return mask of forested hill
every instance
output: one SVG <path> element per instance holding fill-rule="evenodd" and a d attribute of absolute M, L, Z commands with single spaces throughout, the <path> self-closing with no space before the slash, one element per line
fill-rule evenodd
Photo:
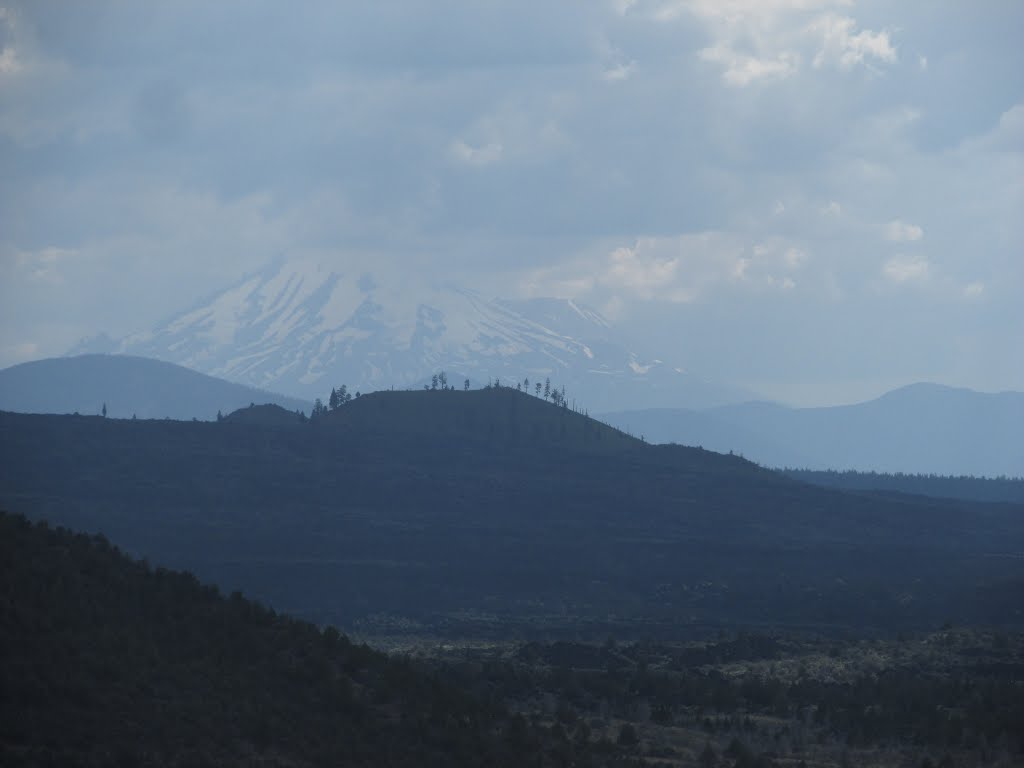
<path fill-rule="evenodd" d="M 281 616 L 236 594 L 227 599 L 189 574 L 156 569 L 122 555 L 104 539 L 31 523 L 22 517 L 0 513 L 0 761 L 5 766 L 65 765 L 200 766 L 510 766 L 567 764 L 614 765 L 614 754 L 591 761 L 587 748 L 556 742 L 548 731 L 511 717 L 498 702 L 486 702 L 445 682 L 427 668 L 354 645 L 337 632 Z"/>
<path fill-rule="evenodd" d="M 508 387 L 492 387 L 467 391 L 446 390 L 382 391 L 362 396 L 326 414 L 322 427 L 364 434 L 426 436 L 441 441 L 463 441 L 491 443 L 501 450 L 525 450 L 557 445 L 561 451 L 594 450 L 621 452 L 642 447 L 641 441 L 584 414 Z"/>
<path fill-rule="evenodd" d="M 1024 516 L 1020 507 L 904 497 L 866 496 L 803 484 L 740 458 L 682 446 L 646 444 L 572 411 L 510 389 L 389 392 L 361 397 L 305 423 L 264 418 L 259 412 L 214 423 L 0 414 L 0 506 L 81 529 L 101 532 L 133 553 L 246 593 L 297 616 L 364 631 L 415 625 L 439 630 L 530 634 L 560 627 L 601 636 L 627 628 L 765 624 L 834 627 L 937 626 L 946 620 L 1024 625 Z"/>

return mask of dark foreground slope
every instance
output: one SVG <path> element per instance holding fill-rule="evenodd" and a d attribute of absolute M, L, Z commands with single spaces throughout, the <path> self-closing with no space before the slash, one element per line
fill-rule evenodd
<path fill-rule="evenodd" d="M 229 589 L 238 587 L 281 610 L 367 632 L 426 625 L 435 630 L 528 634 L 559 627 L 600 636 L 627 628 L 645 633 L 714 624 L 781 625 L 826 628 L 937 626 L 945 621 L 1020 625 L 1024 620 L 1024 518 L 1020 506 L 859 495 L 805 485 L 736 458 L 681 446 L 649 446 L 570 411 L 509 391 L 380 393 L 360 398 L 321 420 L 301 425 L 119 421 L 88 418 L 0 415 L 0 502 L 17 511 L 108 535 L 113 541 L 160 564 L 186 568 Z"/>
<path fill-rule="evenodd" d="M 226 413 L 254 403 L 274 403 L 290 411 L 301 410 L 308 413 L 312 406 L 304 401 L 229 382 L 170 363 L 135 356 L 91 354 L 72 357 L 54 358 L 25 363 L 0 370 L 0 410 L 30 413 L 66 413 L 99 414 L 105 403 L 110 417 L 131 418 L 214 419 L 219 411 Z"/>
<path fill-rule="evenodd" d="M 555 743 L 548 732 L 509 716 L 500 703 L 483 701 L 442 680 L 421 665 L 394 659 L 352 643 L 334 631 L 280 616 L 235 594 L 227 600 L 188 574 L 155 569 L 126 558 L 102 538 L 76 534 L 0 513 L 0 759 L 2 765 L 262 766 L 546 765 L 614 765 L 614 754 L 591 760 L 588 746 Z"/>

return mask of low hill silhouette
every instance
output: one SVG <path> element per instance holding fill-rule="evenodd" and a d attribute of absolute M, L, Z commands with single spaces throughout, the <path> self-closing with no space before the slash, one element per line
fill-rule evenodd
<path fill-rule="evenodd" d="M 248 593 L 279 608 L 313 620 L 366 630 L 407 621 L 448 631 L 538 632 L 558 626 L 599 635 L 633 626 L 648 631 L 723 624 L 877 628 L 936 626 L 946 621 L 1024 625 L 1024 513 L 1019 506 L 850 493 L 803 484 L 739 458 L 690 447 L 644 444 L 583 416 L 509 389 L 468 392 L 391 392 L 361 397 L 301 427 L 243 423 L 134 422 L 95 418 L 0 414 L 0 505 L 74 527 L 103 532 L 133 553 Z"/>
<path fill-rule="evenodd" d="M 445 440 L 495 441 L 501 443 L 501 451 L 513 446 L 527 450 L 532 445 L 557 445 L 567 449 L 622 451 L 638 448 L 642 441 L 586 415 L 510 388 L 498 387 L 467 391 L 383 391 L 364 395 L 327 414 L 323 422 L 324 426 L 367 434 L 388 435 L 406 434 Z"/>
<path fill-rule="evenodd" d="M 226 422 L 231 423 L 270 426 L 296 426 L 306 423 L 307 419 L 306 415 L 302 412 L 289 411 L 276 404 L 265 404 L 261 405 L 254 405 L 236 410 L 221 419 Z"/>

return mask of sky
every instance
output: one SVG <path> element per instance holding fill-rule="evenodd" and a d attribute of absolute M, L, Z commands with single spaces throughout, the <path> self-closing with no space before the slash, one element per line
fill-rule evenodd
<path fill-rule="evenodd" d="M 917 380 L 990 390 L 1024 390 L 1024 52 L 1024 2 L 865 2 L 846 0 L 658 0 L 282 2 L 0 0 L 0 367 L 64 353 L 84 336 L 142 331 L 279 258 L 313 258 L 347 273 L 365 272 L 412 287 L 442 277 L 497 297 L 568 296 L 597 308 L 647 352 L 706 375 L 796 405 L 853 402 Z"/>

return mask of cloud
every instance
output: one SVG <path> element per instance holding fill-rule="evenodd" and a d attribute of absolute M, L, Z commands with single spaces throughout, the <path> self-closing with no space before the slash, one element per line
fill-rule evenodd
<path fill-rule="evenodd" d="M 979 281 L 975 281 L 966 285 L 963 290 L 964 296 L 972 299 L 981 297 L 985 290 L 985 284 Z"/>
<path fill-rule="evenodd" d="M 885 238 L 890 241 L 895 242 L 915 242 L 923 239 L 924 231 L 920 226 L 901 221 L 897 219 L 888 223 L 885 228 Z"/>
<path fill-rule="evenodd" d="M 31 281 L 56 283 L 63 282 L 61 267 L 66 261 L 79 255 L 78 251 L 71 249 L 65 249 L 49 246 L 33 252 L 20 252 L 15 255 L 15 260 L 19 268 Z"/>
<path fill-rule="evenodd" d="M 16 73 L 20 71 L 22 66 L 14 47 L 4 47 L 0 52 L 0 75 L 7 75 Z"/>
<path fill-rule="evenodd" d="M 649 15 L 661 23 L 674 22 L 686 16 L 696 17 L 704 24 L 714 43 L 699 50 L 701 60 L 720 65 L 723 78 L 728 85 L 742 87 L 757 83 L 784 80 L 796 75 L 805 59 L 811 58 L 816 70 L 830 63 L 846 73 L 858 65 L 892 64 L 897 60 L 896 48 L 888 30 L 875 31 L 860 28 L 855 18 L 835 12 L 852 4 L 842 0 L 674 0 L 655 5 Z"/>
<path fill-rule="evenodd" d="M 930 264 L 923 256 L 906 256 L 900 255 L 887 260 L 882 267 L 882 275 L 891 282 L 898 283 L 917 282 L 926 280 L 930 273 Z"/>
<path fill-rule="evenodd" d="M 451 146 L 451 154 L 460 163 L 473 166 L 486 166 L 497 162 L 502 158 L 503 146 L 499 143 L 491 143 L 478 147 L 473 147 L 461 140 L 455 140 Z"/>
<path fill-rule="evenodd" d="M 565 295 L 585 298 L 589 301 L 602 304 L 611 301 L 621 309 L 623 300 L 662 301 L 673 303 L 689 303 L 733 291 L 756 293 L 794 289 L 797 285 L 794 275 L 810 258 L 806 251 L 777 239 L 751 243 L 728 233 L 710 231 L 669 237 L 651 236 L 638 238 L 631 245 L 620 245 L 606 252 L 586 255 L 568 264 L 532 272 L 521 286 L 527 295 Z"/>
<path fill-rule="evenodd" d="M 19 53 L 12 39 L 16 33 L 17 22 L 13 13 L 6 8 L 0 6 L 0 76 L 7 75 L 12 75 L 21 71 L 24 67 Z"/>
<path fill-rule="evenodd" d="M 813 60 L 813 66 L 818 69 L 830 63 L 838 66 L 842 70 L 847 71 L 858 65 L 879 63 L 894 63 L 897 59 L 897 52 L 892 42 L 888 31 L 873 32 L 869 30 L 857 31 L 857 21 L 851 17 L 828 14 L 816 19 L 807 26 L 807 31 L 813 36 L 821 39 L 820 47 Z"/>
<path fill-rule="evenodd" d="M 88 4 L 13 1 L 0 26 L 0 56 L 19 71 L 0 76 L 0 350 L 31 340 L 42 354 L 60 354 L 81 335 L 136 332 L 277 257 L 317 259 L 353 276 L 370 270 L 384 290 L 394 274 L 414 285 L 441 275 L 493 294 L 575 295 L 614 310 L 626 329 L 652 346 L 674 349 L 690 369 L 740 378 L 757 366 L 784 391 L 801 374 L 849 364 L 849 377 L 902 365 L 906 346 L 928 347 L 903 319 L 912 312 L 934 317 L 935 336 L 960 335 L 982 350 L 1019 345 L 1024 243 L 1024 105 L 1012 71 L 1024 71 L 1024 54 L 1011 30 L 1020 29 L 1024 8 L 998 3 L 988 10 L 840 0 L 624 0 L 586 4 L 522 2 L 348 3 L 311 0 L 298 15 L 269 0 L 152 5 L 101 0 Z M 766 355 L 783 338 L 800 338 L 794 349 L 823 349 L 867 317 L 886 342 L 868 355 L 840 343 L 832 360 Z M 1024 363 L 978 352 L 975 381 L 1024 382 Z M 677 331 L 712 325 L 722 330 L 715 344 Z M 892 300 L 880 285 L 926 285 Z M 45 261 L 51 247 L 78 254 Z M 964 301 L 977 282 L 984 300 Z"/>
<path fill-rule="evenodd" d="M 637 66 L 635 61 L 616 64 L 604 70 L 602 74 L 603 78 L 609 82 L 621 82 L 629 79 L 635 71 Z"/>
<path fill-rule="evenodd" d="M 699 54 L 702 60 L 723 65 L 723 78 L 729 85 L 743 87 L 762 80 L 784 79 L 796 73 L 799 67 L 799 58 L 797 54 L 787 51 L 781 52 L 773 58 L 758 58 L 754 56 L 742 54 L 724 45 L 702 49 Z"/>

